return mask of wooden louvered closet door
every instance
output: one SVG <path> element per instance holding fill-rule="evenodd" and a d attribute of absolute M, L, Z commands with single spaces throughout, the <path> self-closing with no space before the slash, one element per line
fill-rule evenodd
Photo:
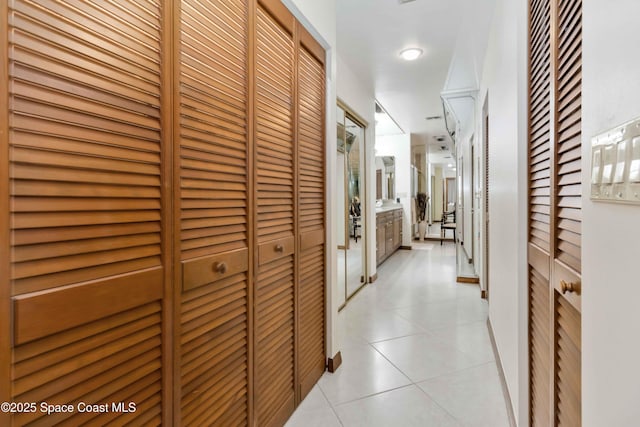
<path fill-rule="evenodd" d="M 162 353 L 164 344 L 163 301 L 167 247 L 163 227 L 167 222 L 165 183 L 172 170 L 162 166 L 167 147 L 161 126 L 167 110 L 162 86 L 161 39 L 164 12 L 159 2 L 67 2 L 17 0 L 0 6 L 0 12 L 9 19 L 2 40 L 8 41 L 9 80 L 0 83 L 9 87 L 8 135 L 1 134 L 3 150 L 8 148 L 10 183 L 10 264 L 9 283 L 13 310 L 11 384 L 8 389 L 14 402 L 46 402 L 53 404 L 135 402 L 135 413 L 60 413 L 47 416 L 40 411 L 11 415 L 11 425 L 78 425 L 89 422 L 101 425 L 146 424 L 159 425 L 162 421 L 164 370 Z M 4 268 L 0 286 L 6 285 Z"/>
<path fill-rule="evenodd" d="M 581 0 L 531 0 L 530 4 L 529 129 L 529 309 L 531 426 L 559 425 L 576 426 L 581 425 L 581 322 L 580 318 L 581 222 L 581 29 L 582 6 Z"/>
<path fill-rule="evenodd" d="M 0 214 L 0 401 L 64 404 L 122 402 L 133 413 L 87 412 L 0 414 L 0 425 L 162 425 L 281 426 L 321 376 L 325 366 L 325 264 L 324 52 L 278 0 L 66 0 L 15 0 L 0 3 L 0 198 L 5 207 Z"/>
<path fill-rule="evenodd" d="M 180 358 L 178 374 L 180 401 L 176 425 L 244 425 L 248 423 L 249 399 L 249 287 L 248 134 L 247 127 L 248 105 L 248 72 L 247 59 L 248 7 L 246 1 L 205 0 L 184 0 L 176 7 L 179 18 L 178 45 L 176 56 L 179 72 L 176 77 L 176 140 L 180 143 L 175 155 L 180 174 L 175 184 L 179 239 L 176 243 L 176 258 L 182 261 L 176 269 L 180 319 L 179 332 L 176 336 L 176 358 Z"/>
<path fill-rule="evenodd" d="M 550 325 L 551 313 L 550 309 L 551 211 L 551 141 L 550 137 L 551 111 L 551 37 L 550 33 L 551 11 L 550 0 L 532 0 L 530 4 L 530 14 L 529 115 L 529 230 L 528 235 L 529 267 L 529 315 L 530 377 L 530 410 L 531 426 L 549 427 L 552 410 L 551 378 L 552 332 Z"/>
<path fill-rule="evenodd" d="M 581 122 L 582 64 L 582 0 L 558 0 L 555 9 L 557 14 L 555 26 L 556 34 L 554 38 L 557 57 L 555 70 L 556 94 L 554 109 L 555 132 L 554 217 L 554 257 L 552 283 L 554 290 L 554 349 L 555 357 L 554 374 L 556 410 L 555 421 L 560 426 L 581 426 L 581 214 L 581 155 L 582 145 Z"/>
<path fill-rule="evenodd" d="M 298 23 L 299 40 L 297 54 L 297 148 L 298 164 L 297 168 L 298 196 L 298 225 L 299 247 L 298 269 L 299 273 L 297 310 L 298 316 L 297 343 L 299 399 L 303 399 L 324 372 L 326 360 L 325 347 L 325 217 L 325 164 L 324 123 L 325 93 L 324 50 Z"/>
<path fill-rule="evenodd" d="M 255 16 L 255 81 L 254 108 L 255 136 L 254 146 L 255 158 L 254 198 L 256 205 L 255 226 L 257 249 L 257 271 L 254 292 L 255 328 L 254 332 L 255 364 L 255 419 L 258 426 L 282 425 L 295 409 L 295 363 L 294 338 L 295 316 L 295 200 L 296 194 L 294 127 L 294 18 L 278 0 L 258 3 Z"/>

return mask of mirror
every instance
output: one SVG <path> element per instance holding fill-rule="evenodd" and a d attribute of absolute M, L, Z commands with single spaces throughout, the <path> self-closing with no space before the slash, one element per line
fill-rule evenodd
<path fill-rule="evenodd" d="M 338 148 L 337 157 L 337 194 L 338 240 L 338 272 L 340 289 L 344 289 L 344 295 L 340 295 L 341 306 L 366 283 L 364 201 L 365 127 L 339 106 L 337 116 Z"/>
<path fill-rule="evenodd" d="M 344 122 L 345 118 L 345 113 L 343 109 L 339 107 L 337 109 L 337 157 L 336 180 L 336 202 L 337 240 L 338 249 L 337 254 L 338 289 L 346 289 L 346 239 L 347 231 L 345 214 L 347 197 L 346 192 L 346 185 L 345 132 Z M 344 292 L 339 292 L 339 306 L 343 306 L 346 302 L 346 291 Z"/>
<path fill-rule="evenodd" d="M 456 205 L 458 214 L 457 223 L 457 233 L 458 241 L 456 245 L 457 267 L 457 271 L 458 281 L 470 283 L 479 283 L 479 278 L 474 264 L 475 260 L 474 245 L 473 239 L 475 234 L 475 229 L 476 213 L 479 208 L 477 205 L 477 198 L 473 197 L 473 193 L 475 186 L 477 171 L 475 163 L 472 161 L 474 153 L 472 142 L 473 136 L 469 142 L 471 156 L 461 155 L 458 162 L 459 166 L 457 175 L 455 180 L 457 195 Z"/>
<path fill-rule="evenodd" d="M 395 157 L 391 156 L 380 156 L 375 157 L 376 171 L 376 200 L 389 200 L 394 201 L 396 196 L 395 185 Z"/>
<path fill-rule="evenodd" d="M 364 167 L 364 127 L 347 117 L 345 121 L 346 133 L 346 159 L 348 203 L 347 215 L 349 229 L 348 234 L 349 242 L 347 246 L 347 280 L 346 293 L 348 298 L 363 286 L 365 282 L 364 267 L 364 244 L 365 226 L 362 213 L 363 207 L 362 201 L 364 194 Z"/>

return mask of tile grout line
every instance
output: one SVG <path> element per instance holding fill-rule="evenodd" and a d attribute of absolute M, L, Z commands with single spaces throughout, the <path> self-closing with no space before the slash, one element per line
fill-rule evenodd
<path fill-rule="evenodd" d="M 324 391 L 320 385 L 318 385 L 318 387 L 323 396 L 334 414 L 340 425 L 344 427 L 344 424 L 342 420 L 334 407 L 334 406 L 328 398 Z"/>
<path fill-rule="evenodd" d="M 411 337 L 423 336 L 431 338 L 444 345 L 449 345 L 464 356 L 472 356 L 470 352 L 461 350 L 456 344 L 437 337 L 438 333 L 451 329 L 482 322 L 482 319 L 466 321 L 459 323 L 441 325 L 435 328 L 427 328 L 398 313 L 399 311 L 418 306 L 418 304 L 404 304 L 392 308 L 375 306 L 375 309 L 391 314 L 420 330 L 416 333 L 410 333 L 390 338 L 371 341 L 357 333 L 359 340 L 363 341 L 385 360 L 410 383 L 335 404 L 328 399 L 323 389 L 319 387 L 322 394 L 343 427 L 344 423 L 338 414 L 337 408 L 346 405 L 394 391 L 416 387 L 432 402 L 453 420 L 459 423 L 463 422 L 451 413 L 426 391 L 417 384 L 457 374 L 491 364 L 496 365 L 496 360 L 486 361 L 419 381 L 414 381 L 397 366 L 381 351 L 374 345 L 390 341 Z M 455 297 L 432 301 L 428 298 L 420 298 L 424 305 L 440 306 L 447 305 L 457 305 L 468 300 L 464 295 L 456 295 Z M 373 314 L 370 307 L 366 303 L 361 312 L 354 312 L 356 319 L 364 319 Z M 380 280 L 377 287 L 387 289 L 391 286 L 396 285 L 397 279 L 390 281 Z M 403 268 L 406 264 L 410 264 L 410 260 L 401 259 L 397 264 L 393 265 L 394 269 Z M 382 302 L 392 301 L 393 294 L 379 296 Z M 410 291 L 410 289 L 404 289 L 402 285 L 399 291 Z M 392 268 L 391 264 L 387 263 L 386 267 Z M 409 255 L 417 255 L 417 252 Z"/>
<path fill-rule="evenodd" d="M 376 348 L 370 344 L 372 348 L 386 360 L 403 375 L 411 382 L 411 384 L 399 387 L 381 392 L 369 396 L 354 400 L 354 401 L 362 400 L 369 397 L 386 393 L 392 391 L 413 386 L 416 388 L 426 396 L 437 406 L 453 419 L 457 422 L 461 423 L 461 421 L 447 410 L 438 402 L 425 391 L 415 382 L 397 366 L 382 353 Z"/>

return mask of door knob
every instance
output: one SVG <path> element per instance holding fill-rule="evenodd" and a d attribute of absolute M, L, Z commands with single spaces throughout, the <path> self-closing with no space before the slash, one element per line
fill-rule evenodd
<path fill-rule="evenodd" d="M 561 291 L 563 295 L 567 292 L 573 293 L 571 292 L 579 293 L 580 289 L 580 284 L 578 283 L 571 282 L 567 283 L 566 281 L 562 280 L 560 282 Z"/>
<path fill-rule="evenodd" d="M 214 271 L 218 272 L 218 273 L 222 274 L 226 273 L 227 269 L 227 264 L 224 262 L 216 262 L 214 266 Z"/>

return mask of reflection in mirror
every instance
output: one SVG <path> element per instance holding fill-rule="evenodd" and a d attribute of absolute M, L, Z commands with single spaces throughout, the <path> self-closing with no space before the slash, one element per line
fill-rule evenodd
<path fill-rule="evenodd" d="M 389 200 L 394 201 L 395 197 L 395 157 L 391 156 L 380 156 L 375 157 L 376 171 L 376 200 Z"/>
<path fill-rule="evenodd" d="M 446 179 L 445 194 L 446 209 L 454 209 L 456 214 L 456 235 L 457 239 L 456 243 L 457 277 L 459 282 L 475 283 L 479 283 L 479 279 L 474 267 L 473 260 L 474 255 L 471 241 L 473 233 L 472 225 L 474 208 L 471 204 L 472 200 L 471 190 L 473 187 L 473 171 L 465 167 L 465 156 L 460 156 L 459 163 L 459 169 L 453 169 L 455 177 Z"/>
<path fill-rule="evenodd" d="M 365 228 L 363 211 L 364 177 L 364 140 L 365 128 L 347 116 L 345 122 L 345 147 L 346 155 L 347 205 L 346 214 L 348 230 L 347 235 L 348 242 L 346 263 L 347 273 L 346 297 L 348 298 L 364 285 L 365 272 L 364 244 Z"/>
<path fill-rule="evenodd" d="M 337 243 L 338 247 L 337 254 L 338 289 L 346 289 L 346 241 L 347 231 L 345 211 L 346 211 L 346 171 L 345 166 L 346 162 L 345 143 L 345 127 L 344 125 L 345 115 L 344 109 L 337 107 L 337 142 L 336 195 L 336 199 L 337 236 Z M 346 299 L 346 291 L 344 292 L 339 292 L 339 306 L 345 305 Z"/>

